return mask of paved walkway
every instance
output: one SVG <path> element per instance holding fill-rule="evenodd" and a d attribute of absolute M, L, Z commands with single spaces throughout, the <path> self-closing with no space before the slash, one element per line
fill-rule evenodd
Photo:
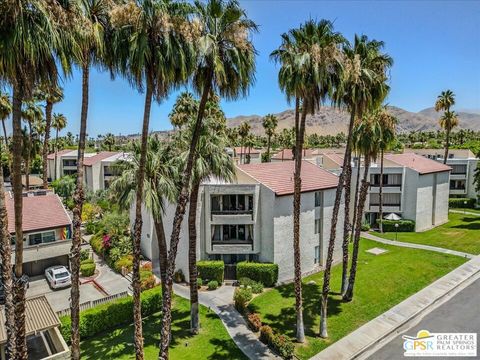
<path fill-rule="evenodd" d="M 361 232 L 361 236 L 367 239 L 371 240 L 385 244 L 402 247 L 426 250 L 447 254 L 458 256 L 470 259 L 474 258 L 476 256 L 471 254 L 437 247 L 426 245 L 413 243 L 409 243 L 390 240 L 385 239 L 366 232 Z"/>
<path fill-rule="evenodd" d="M 199 292 L 199 303 L 208 307 L 216 313 L 220 317 L 230 336 L 245 355 L 251 359 L 281 359 L 272 353 L 266 345 L 262 343 L 252 331 L 248 327 L 246 322 L 240 313 L 233 307 L 233 293 L 235 288 L 225 284 L 215 291 Z M 174 293 L 189 300 L 189 287 L 178 284 L 173 285 Z"/>
<path fill-rule="evenodd" d="M 449 210 L 449 212 L 461 214 L 472 215 L 476 216 L 480 216 L 480 213 L 471 212 L 467 210 L 466 211 L 456 210 Z"/>
<path fill-rule="evenodd" d="M 480 273 L 480 255 L 474 258 L 392 308 L 386 312 L 362 326 L 348 335 L 331 345 L 323 351 L 311 358 L 311 360 L 328 360 L 333 359 L 338 360 L 358 358 L 361 357 L 380 341 L 399 331 L 404 326 L 408 323 L 431 309 L 440 302 L 471 280 Z"/>

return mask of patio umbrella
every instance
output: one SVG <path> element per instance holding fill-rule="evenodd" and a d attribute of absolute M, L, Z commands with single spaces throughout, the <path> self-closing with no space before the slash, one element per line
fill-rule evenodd
<path fill-rule="evenodd" d="M 396 220 L 401 220 L 401 217 L 394 213 L 392 213 L 388 214 L 388 215 L 384 217 L 384 219 L 389 220 L 393 220 L 398 221 Z"/>

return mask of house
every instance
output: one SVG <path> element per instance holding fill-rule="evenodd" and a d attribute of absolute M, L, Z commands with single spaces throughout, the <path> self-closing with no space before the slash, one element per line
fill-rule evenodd
<path fill-rule="evenodd" d="M 128 154 L 121 152 L 116 152 L 102 151 L 98 153 L 85 153 L 84 164 L 84 183 L 87 190 L 94 191 L 103 190 L 108 188 L 110 183 L 116 175 L 115 162 L 121 160 L 128 160 Z M 60 150 L 57 155 L 57 170 L 55 176 L 55 154 L 48 154 L 48 175 L 50 179 L 53 179 L 67 175 L 74 175 L 77 171 L 77 150 Z"/>
<path fill-rule="evenodd" d="M 70 351 L 59 330 L 61 323 L 57 314 L 54 312 L 45 296 L 39 296 L 33 298 L 27 299 L 25 305 L 25 331 L 27 339 L 28 357 L 30 359 L 66 360 L 70 358 Z M 7 334 L 5 326 L 6 321 L 3 306 L 0 312 L 0 360 L 7 360 L 6 355 L 6 350 Z"/>
<path fill-rule="evenodd" d="M 415 231 L 424 231 L 442 224 L 448 221 L 449 180 L 451 168 L 436 161 L 411 153 L 403 154 L 385 154 L 384 159 L 383 184 L 383 214 L 395 213 L 405 219 L 415 220 Z M 380 166 L 379 161 L 371 165 L 369 169 L 369 179 L 370 185 L 365 206 L 365 221 L 375 225 L 379 215 L 379 202 Z M 357 162 L 352 162 L 352 194 L 356 187 Z M 360 171 L 362 177 L 364 169 L 363 165 Z M 353 205 L 350 213 L 353 214 Z"/>
<path fill-rule="evenodd" d="M 233 156 L 235 160 L 236 163 L 242 163 L 246 162 L 246 160 L 250 155 L 250 163 L 260 163 L 261 161 L 261 156 L 262 152 L 260 149 L 256 149 L 251 147 L 243 147 L 239 146 L 241 147 L 234 147 L 233 150 Z"/>
<path fill-rule="evenodd" d="M 477 198 L 480 194 L 475 191 L 474 176 L 475 170 L 477 169 L 480 159 L 476 158 L 472 151 L 465 149 L 450 149 L 447 161 L 447 163 L 452 169 L 450 176 L 449 189 L 450 197 L 460 197 Z M 403 153 L 414 153 L 443 163 L 444 153 L 444 149 L 410 149 L 406 148 Z"/>
<path fill-rule="evenodd" d="M 51 191 L 40 191 L 24 193 L 23 200 L 23 227 L 24 237 L 23 241 L 24 251 L 23 250 L 24 271 L 27 275 L 32 276 L 43 274 L 45 269 L 50 266 L 57 265 L 63 265 L 68 266 L 71 243 L 71 231 L 72 222 L 59 197 Z M 14 201 L 12 192 L 6 192 L 5 196 L 8 219 L 8 230 L 12 237 L 12 243 L 15 243 Z M 12 249 L 12 261 L 14 261 L 15 254 Z"/>
<path fill-rule="evenodd" d="M 294 161 L 238 165 L 236 169 L 236 180 L 231 183 L 225 183 L 214 178 L 201 184 L 197 212 L 197 259 L 223 260 L 226 265 L 226 279 L 235 277 L 235 263 L 245 260 L 277 263 L 279 267 L 279 282 L 285 282 L 293 279 L 293 198 L 294 188 L 293 183 Z M 337 176 L 307 161 L 302 162 L 301 227 L 300 239 L 302 272 L 307 274 L 318 270 L 320 266 L 325 265 L 335 194 L 338 181 Z M 144 210 L 142 234 L 142 251 L 145 256 L 153 260 L 154 266 L 158 267 L 158 245 L 151 215 Z M 176 266 L 188 275 L 188 220 L 186 215 L 182 224 Z M 171 234 L 175 205 L 170 203 L 166 208 L 163 222 L 167 239 Z M 341 246 L 343 230 L 343 214 L 341 211 L 338 222 L 335 259 L 341 259 Z M 132 210 L 132 222 L 134 217 Z"/>

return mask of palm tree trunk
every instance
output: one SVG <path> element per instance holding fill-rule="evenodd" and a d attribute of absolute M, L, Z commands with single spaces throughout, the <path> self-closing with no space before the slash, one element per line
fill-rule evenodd
<path fill-rule="evenodd" d="M 168 249 L 167 249 L 165 232 L 163 224 L 163 220 L 162 216 L 156 216 L 154 219 L 154 224 L 156 232 L 158 245 L 159 249 L 160 276 L 161 278 L 162 292 L 166 291 L 165 290 L 166 279 L 167 259 L 167 255 Z"/>
<path fill-rule="evenodd" d="M 296 133 L 296 148 L 295 161 L 294 184 L 293 215 L 293 239 L 294 261 L 294 280 L 295 304 L 297 324 L 296 330 L 296 338 L 297 342 L 302 343 L 305 341 L 305 336 L 303 316 L 302 282 L 300 242 L 300 223 L 301 189 L 301 181 L 302 149 L 304 140 L 305 124 L 306 116 L 308 109 L 308 103 L 305 99 L 302 106 L 302 114 L 299 126 L 300 127 L 295 129 Z M 296 108 L 296 114 L 299 112 Z M 299 124 L 297 120 L 295 124 Z"/>
<path fill-rule="evenodd" d="M 380 161 L 381 161 L 380 169 L 379 190 L 379 227 L 380 233 L 383 233 L 383 182 L 384 162 L 384 151 L 385 150 L 381 149 Z"/>
<path fill-rule="evenodd" d="M 343 301 L 351 301 L 353 298 L 353 293 L 356 276 L 357 264 L 358 257 L 362 217 L 369 185 L 368 178 L 368 171 L 370 164 L 370 156 L 366 154 L 365 159 L 365 170 L 363 175 L 362 184 L 360 190 L 359 198 L 357 208 L 357 215 L 353 246 L 352 261 L 349 278 L 347 291 L 343 296 Z"/>
<path fill-rule="evenodd" d="M 341 291 L 342 295 L 346 290 L 347 288 L 348 269 L 349 261 L 349 238 L 351 228 L 350 223 L 350 211 L 351 179 L 352 175 L 351 160 L 351 153 L 345 154 L 348 158 L 347 167 L 346 165 L 345 172 L 344 189 L 345 193 L 344 200 L 345 198 L 344 211 L 344 230 L 342 246 L 342 276 Z"/>
<path fill-rule="evenodd" d="M 30 191 L 30 184 L 29 180 L 30 170 L 31 150 L 33 142 L 33 138 L 32 125 L 30 121 L 28 121 L 29 131 L 29 139 L 28 143 L 26 147 L 27 148 L 27 152 L 25 162 L 25 171 L 26 191 Z"/>
<path fill-rule="evenodd" d="M 11 239 L 8 229 L 8 216 L 6 208 L 3 172 L 3 168 L 0 167 L 0 231 L 2 235 L 0 245 L 0 253 L 2 276 L 2 282 L 4 290 L 5 300 L 5 325 L 7 338 L 6 347 L 6 354 L 8 359 L 15 359 L 15 330 L 14 326 L 15 322 L 15 309 L 13 301 L 13 290 L 12 269 L 11 254 L 12 248 L 10 239 Z"/>
<path fill-rule="evenodd" d="M 80 360 L 80 317 L 79 312 L 80 292 L 79 288 L 80 284 L 79 276 L 80 268 L 80 248 L 82 239 L 80 230 L 81 226 L 81 219 L 84 196 L 83 182 L 84 174 L 83 166 L 85 146 L 86 130 L 89 100 L 89 60 L 82 68 L 82 98 L 81 117 L 77 161 L 77 173 L 76 188 L 73 197 L 74 202 L 73 217 L 73 233 L 70 260 L 70 264 L 72 276 L 71 295 L 71 303 L 70 307 L 71 313 L 71 358 L 74 360 Z"/>
<path fill-rule="evenodd" d="M 330 282 L 331 268 L 333 260 L 333 254 L 335 245 L 336 229 L 338 221 L 338 217 L 341 201 L 342 190 L 343 190 L 348 157 L 347 154 L 351 153 L 352 141 L 352 133 L 355 116 L 355 108 L 353 108 L 351 112 L 344 159 L 341 173 L 339 177 L 335 198 L 331 224 L 330 235 L 327 252 L 326 267 L 325 267 L 322 291 L 321 308 L 320 331 L 320 337 L 324 338 L 328 338 L 327 323 L 328 295 L 330 289 Z"/>
<path fill-rule="evenodd" d="M 355 181 L 356 187 L 354 197 L 354 212 L 352 222 L 351 237 L 351 241 L 353 241 L 355 225 L 356 224 L 357 210 L 358 199 L 360 183 L 360 179 L 361 161 L 361 156 L 359 153 L 358 157 L 357 166 L 356 183 Z"/>
<path fill-rule="evenodd" d="M 187 161 L 181 179 L 182 182 L 175 213 L 172 228 L 172 233 L 170 239 L 170 248 L 168 256 L 168 264 L 166 278 L 166 290 L 163 294 L 162 302 L 162 309 L 163 315 L 161 321 L 161 333 L 159 359 L 167 360 L 169 356 L 169 350 L 171 327 L 172 316 L 171 312 L 173 276 L 175 268 L 175 263 L 181 227 L 186 210 L 186 206 L 189 196 L 189 188 L 193 165 L 196 155 L 196 149 L 199 138 L 206 105 L 211 88 L 212 74 L 210 74 L 206 80 L 201 99 L 199 104 L 199 108 L 190 146 Z"/>
<path fill-rule="evenodd" d="M 449 151 L 450 135 L 450 131 L 449 127 L 447 127 L 446 132 L 446 137 L 445 148 L 444 159 L 443 164 L 446 164 L 448 156 Z"/>
<path fill-rule="evenodd" d="M 27 359 L 27 352 L 25 322 L 25 283 L 27 280 L 23 273 L 23 196 L 21 176 L 22 150 L 22 145 L 23 139 L 21 127 L 21 108 L 24 90 L 23 83 L 20 79 L 19 83 L 13 86 L 13 91 L 12 122 L 13 132 L 12 139 L 13 143 L 12 168 L 12 181 L 14 197 L 15 229 L 15 235 L 16 239 L 15 248 L 15 272 L 14 291 L 16 342 L 16 358 L 21 359 Z"/>
<path fill-rule="evenodd" d="M 52 102 L 47 100 L 46 104 L 45 113 L 46 122 L 45 127 L 45 133 L 44 140 L 42 158 L 43 156 L 43 164 L 42 168 L 43 172 L 43 188 L 46 189 L 48 188 L 48 181 L 47 166 L 48 158 L 49 144 L 50 134 L 52 115 L 53 106 Z"/>
<path fill-rule="evenodd" d="M 197 209 L 198 195 L 200 183 L 196 181 L 192 188 L 190 196 L 188 221 L 189 239 L 189 274 L 190 296 L 190 303 L 191 323 L 190 330 L 192 334 L 198 334 L 199 330 L 199 301 L 198 296 L 197 275 L 198 277 L 196 261 L 197 262 L 196 250 L 197 246 L 196 215 L 197 215 Z"/>
<path fill-rule="evenodd" d="M 272 161 L 269 159 L 271 158 L 270 155 L 271 139 L 271 138 L 269 135 L 267 138 L 267 153 L 268 159 L 267 157 L 267 162 L 268 162 Z"/>
<path fill-rule="evenodd" d="M 150 75 L 147 78 L 146 92 L 141 141 L 141 148 L 137 182 L 135 209 L 134 238 L 133 239 L 133 268 L 132 277 L 133 299 L 134 327 L 134 336 L 135 354 L 137 360 L 143 360 L 144 356 L 144 350 L 141 308 L 141 299 L 140 268 L 141 246 L 141 238 L 143 221 L 142 218 L 142 207 L 144 186 L 146 159 L 148 140 L 148 133 L 152 99 L 153 91 L 153 80 Z M 163 288 L 168 284 L 164 283 Z"/>
<path fill-rule="evenodd" d="M 4 135 L 6 149 L 8 149 L 8 140 L 6 127 L 5 122 L 5 118 L 3 121 L 2 119 L 2 124 Z"/>
<path fill-rule="evenodd" d="M 58 179 L 57 178 L 57 165 L 58 147 L 58 133 L 59 131 L 57 127 L 56 132 L 55 147 L 55 151 L 54 168 L 54 180 Z"/>

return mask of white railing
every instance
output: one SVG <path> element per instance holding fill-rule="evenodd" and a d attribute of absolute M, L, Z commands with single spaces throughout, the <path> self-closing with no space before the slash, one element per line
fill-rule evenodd
<path fill-rule="evenodd" d="M 80 311 L 86 310 L 92 308 L 96 306 L 115 301 L 115 300 L 129 296 L 127 291 L 124 291 L 119 293 L 102 298 L 95 300 L 82 303 L 79 305 Z M 56 312 L 59 317 L 63 316 L 71 314 L 70 313 L 70 308 L 66 308 L 68 309 L 63 309 Z"/>

